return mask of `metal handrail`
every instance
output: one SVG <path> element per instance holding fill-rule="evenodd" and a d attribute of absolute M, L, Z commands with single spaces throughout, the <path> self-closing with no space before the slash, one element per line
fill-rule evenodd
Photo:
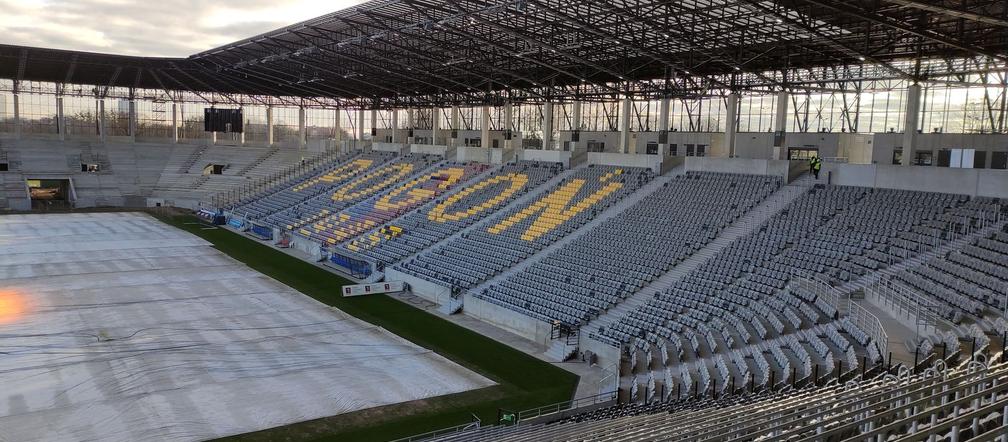
<path fill-rule="evenodd" d="M 517 412 L 516 422 L 520 423 L 524 420 L 555 414 L 564 411 L 595 405 L 616 399 L 617 392 L 613 391 L 567 401 L 559 402 Z"/>

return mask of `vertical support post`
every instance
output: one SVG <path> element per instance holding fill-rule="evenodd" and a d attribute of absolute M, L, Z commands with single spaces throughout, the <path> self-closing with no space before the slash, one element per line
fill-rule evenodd
<path fill-rule="evenodd" d="M 451 138 L 451 147 L 456 147 L 458 143 L 457 142 L 457 135 L 459 131 L 460 127 L 460 110 L 458 106 L 453 106 L 451 109 L 451 128 L 454 134 Z"/>
<path fill-rule="evenodd" d="M 275 143 L 274 132 L 274 109 L 272 105 L 268 105 L 266 110 L 267 128 L 267 145 L 272 147 Z"/>
<path fill-rule="evenodd" d="M 728 158 L 733 158 L 737 156 L 736 146 L 738 113 L 739 103 L 739 94 L 733 93 L 728 95 L 727 99 L 726 106 L 725 139 L 727 154 Z"/>
<path fill-rule="evenodd" d="M 98 125 L 97 124 L 99 138 L 102 143 L 106 143 L 106 132 L 105 109 L 105 100 L 101 98 L 96 98 L 97 107 L 97 111 Z"/>
<path fill-rule="evenodd" d="M 907 90 L 907 97 L 903 137 L 902 138 L 902 154 L 901 165 L 906 166 L 912 165 L 915 154 L 915 144 L 917 137 L 917 128 L 919 124 L 920 110 L 921 88 L 920 84 L 911 84 Z"/>
<path fill-rule="evenodd" d="M 663 157 L 670 155 L 669 128 L 671 98 L 665 97 L 660 100 L 658 123 L 658 129 L 660 134 L 664 134 L 664 141 L 660 139 L 659 142 L 659 154 Z"/>
<path fill-rule="evenodd" d="M 172 143 L 177 144 L 179 140 L 178 119 L 178 105 L 174 100 L 171 105 L 172 128 L 171 133 Z"/>
<path fill-rule="evenodd" d="M 393 109 L 390 111 L 391 115 L 391 128 L 392 135 L 391 143 L 401 143 L 402 141 L 399 131 L 398 114 L 399 113 L 397 109 Z"/>
<path fill-rule="evenodd" d="M 365 138 L 365 115 L 366 113 L 364 109 L 359 109 L 357 113 L 357 135 L 356 139 L 362 142 Z M 363 146 L 362 144 L 358 147 L 362 148 Z"/>
<path fill-rule="evenodd" d="M 572 139 L 570 142 L 569 149 L 572 153 L 577 151 L 577 147 L 580 142 L 580 135 L 582 115 L 582 103 L 579 101 L 574 101 L 571 106 L 571 131 L 577 131 L 579 136 L 577 141 Z"/>
<path fill-rule="evenodd" d="M 415 135 L 415 124 L 414 115 L 415 109 L 411 108 L 406 108 L 406 131 L 405 142 L 408 146 L 414 143 Z M 414 135 L 410 135 L 410 131 L 413 131 Z"/>
<path fill-rule="evenodd" d="M 374 142 L 377 135 L 378 124 L 377 113 L 377 109 L 372 109 L 370 113 L 371 113 L 371 136 L 372 136 L 371 140 L 372 148 Z"/>
<path fill-rule="evenodd" d="M 790 94 L 786 91 L 782 91 L 777 95 L 776 112 L 774 121 L 775 127 L 775 141 L 772 146 L 772 159 L 776 160 L 783 159 L 786 147 L 785 143 L 787 127 L 788 113 Z"/>
<path fill-rule="evenodd" d="M 625 97 L 622 101 L 620 112 L 620 132 L 619 151 L 623 153 L 636 154 L 636 143 L 631 143 L 630 125 L 632 109 L 632 102 L 629 97 Z"/>
<path fill-rule="evenodd" d="M 438 138 L 438 136 L 440 129 L 441 109 L 436 107 L 431 109 L 431 145 L 440 145 Z"/>
<path fill-rule="evenodd" d="M 57 122 L 59 138 L 61 141 L 65 141 L 67 136 L 66 121 L 64 111 L 64 97 L 59 95 L 56 99 L 57 118 Z"/>
<path fill-rule="evenodd" d="M 299 137 L 298 146 L 299 150 L 304 150 L 307 145 L 307 138 L 306 115 L 306 110 L 303 105 L 298 107 L 299 115 Z"/>
<path fill-rule="evenodd" d="M 338 108 L 335 109 L 334 124 L 334 132 L 333 136 L 336 147 L 336 152 L 342 152 L 342 140 L 343 136 L 341 124 L 341 115 L 342 109 Z"/>
<path fill-rule="evenodd" d="M 542 138 L 542 149 L 547 150 L 551 149 L 553 144 L 553 102 L 548 101 L 543 104 Z"/>
<path fill-rule="evenodd" d="M 514 105 L 510 102 L 506 102 L 504 109 L 504 130 L 506 135 L 505 138 L 505 148 L 510 149 L 514 148 L 514 142 L 515 134 L 513 131 L 513 111 Z"/>
<path fill-rule="evenodd" d="M 481 109 L 481 125 L 480 129 L 481 133 L 481 147 L 487 148 L 491 148 L 490 125 L 490 106 L 484 105 Z"/>
<path fill-rule="evenodd" d="M 20 110 L 20 100 L 19 93 L 17 89 L 17 82 L 15 82 L 15 90 L 13 94 L 13 109 L 14 125 L 15 139 L 21 139 L 22 135 L 22 122 Z"/>
<path fill-rule="evenodd" d="M 130 140 L 131 144 L 136 142 L 137 123 L 137 119 L 136 102 L 132 96 L 128 102 L 128 127 Z"/>
<path fill-rule="evenodd" d="M 244 126 L 246 126 L 245 121 L 248 121 L 246 120 L 242 122 L 243 130 L 242 132 L 238 134 L 238 141 L 239 145 L 244 146 L 245 144 L 245 135 Z M 239 109 L 242 116 L 243 120 L 245 119 L 245 112 L 244 106 L 239 106 Z"/>

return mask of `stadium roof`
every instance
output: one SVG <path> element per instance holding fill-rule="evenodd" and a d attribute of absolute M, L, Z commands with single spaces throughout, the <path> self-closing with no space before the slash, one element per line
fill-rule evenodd
<path fill-rule="evenodd" d="M 966 78 L 965 74 L 1003 68 L 1008 60 L 1008 2 L 1001 0 L 578 0 L 522 0 L 500 1 L 450 0 L 376 0 L 194 55 L 187 58 L 146 58 L 0 45 L 0 78 L 212 93 L 331 98 L 368 106 L 473 104 L 510 99 L 522 101 L 575 98 L 584 100 L 611 99 L 627 93 L 638 97 L 707 95 L 712 91 L 802 89 L 878 79 Z"/>

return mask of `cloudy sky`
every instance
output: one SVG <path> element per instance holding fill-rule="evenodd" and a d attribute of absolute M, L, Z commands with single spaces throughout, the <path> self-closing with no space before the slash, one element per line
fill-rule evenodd
<path fill-rule="evenodd" d="M 0 0 L 0 43 L 121 54 L 155 56 L 185 56 L 361 3 L 361 0 L 251 0 L 229 1 L 169 0 Z"/>

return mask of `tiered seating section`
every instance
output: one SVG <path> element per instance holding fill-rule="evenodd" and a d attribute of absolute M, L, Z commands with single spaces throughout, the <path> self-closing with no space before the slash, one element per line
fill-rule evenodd
<path fill-rule="evenodd" d="M 339 253 L 352 253 L 383 265 L 390 265 L 411 256 L 488 217 L 501 208 L 531 191 L 563 171 L 561 163 L 522 162 L 507 164 L 487 176 L 444 198 L 433 201 L 389 225 L 380 227 L 358 238 L 345 242 L 339 246 Z"/>
<path fill-rule="evenodd" d="M 624 168 L 605 166 L 591 166 L 575 170 L 560 183 L 532 202 L 508 209 L 473 230 L 402 263 L 399 268 L 406 273 L 455 288 L 471 288 L 522 261 L 592 220 L 599 213 L 649 182 L 654 177 L 650 169 Z"/>
<path fill-rule="evenodd" d="M 780 179 L 763 176 L 710 173 L 689 173 L 677 177 L 624 212 L 554 252 L 529 268 L 483 290 L 476 296 L 547 322 L 557 321 L 576 326 L 583 324 L 665 273 L 711 241 L 727 226 L 780 187 Z"/>
<path fill-rule="evenodd" d="M 941 317 L 956 324 L 979 324 L 986 331 L 1002 335 L 990 321 L 1003 316 L 1008 298 L 1008 230 L 1001 230 L 981 238 L 958 250 L 954 250 L 941 257 L 933 258 L 922 264 L 897 273 L 896 279 L 916 292 L 932 299 Z"/>
<path fill-rule="evenodd" d="M 837 307 L 793 282 L 813 276 L 834 285 L 843 284 L 947 242 L 947 238 L 923 229 L 984 212 L 988 202 L 961 196 L 892 190 L 817 185 L 755 231 L 739 239 L 641 307 L 600 330 L 592 330 L 592 337 L 615 345 L 626 344 L 629 351 L 646 355 L 642 370 L 646 372 L 654 366 L 691 367 L 692 372 L 680 374 L 678 382 L 685 385 L 699 378 L 701 387 L 752 382 L 749 373 L 762 382 L 782 382 L 794 375 L 804 382 L 816 370 L 821 377 L 835 370 L 847 372 L 860 368 L 859 354 L 873 365 L 881 362 L 883 356 L 865 333 L 848 321 L 837 321 Z M 718 363 L 718 357 L 747 362 L 736 366 Z M 667 351 L 670 356 L 653 363 L 652 356 Z M 905 235 L 909 231 L 923 232 L 918 235 Z"/>

